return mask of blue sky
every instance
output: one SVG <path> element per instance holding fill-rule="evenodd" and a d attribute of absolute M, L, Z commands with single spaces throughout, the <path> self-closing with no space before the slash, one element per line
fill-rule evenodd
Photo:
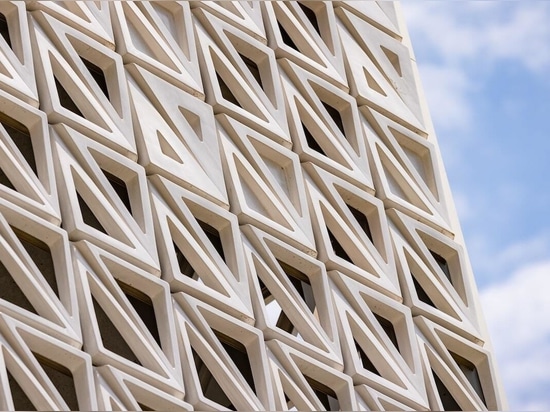
<path fill-rule="evenodd" d="M 402 5 L 426 94 L 478 286 L 500 373 L 511 410 L 550 410 L 550 182 L 550 17 L 550 1 L 405 1 Z"/>

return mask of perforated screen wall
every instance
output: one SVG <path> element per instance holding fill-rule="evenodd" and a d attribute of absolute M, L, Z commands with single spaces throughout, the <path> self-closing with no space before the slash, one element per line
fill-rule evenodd
<path fill-rule="evenodd" d="M 0 2 L 0 410 L 220 410 L 350 410 L 501 409 L 502 403 L 469 265 L 433 130 L 418 87 L 416 67 L 398 6 L 390 2 L 28 2 Z"/>

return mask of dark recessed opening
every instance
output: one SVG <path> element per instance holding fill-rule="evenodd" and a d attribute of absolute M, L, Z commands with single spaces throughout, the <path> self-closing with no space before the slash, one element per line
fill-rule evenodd
<path fill-rule="evenodd" d="M 374 242 L 373 237 L 370 228 L 368 220 L 365 214 L 358 210 L 348 204 L 347 206 L 357 221 L 364 232 L 370 240 L 373 244 Z"/>
<path fill-rule="evenodd" d="M 235 364 L 237 368 L 253 391 L 256 392 L 256 389 L 251 366 L 246 347 L 240 342 L 235 339 L 223 334 L 217 330 L 213 330 L 216 336 L 229 356 Z"/>
<path fill-rule="evenodd" d="M 455 399 L 447 388 L 434 371 L 432 370 L 433 375 L 443 408 L 446 411 L 460 411 L 462 410 Z"/>
<path fill-rule="evenodd" d="M 190 263 L 175 242 L 173 242 L 173 245 L 176 255 L 180 272 L 184 275 L 190 278 L 197 280 L 198 276 L 196 272 Z"/>
<path fill-rule="evenodd" d="M 11 373 L 7 369 L 8 380 L 13 402 L 14 406 L 14 410 L 19 411 L 36 411 L 36 408 L 21 387 Z"/>
<path fill-rule="evenodd" d="M 79 410 L 78 402 L 72 373 L 65 367 L 36 353 L 32 353 L 35 357 L 69 407 L 69 410 L 74 411 Z"/>
<path fill-rule="evenodd" d="M 0 260 L 0 298 L 29 311 L 35 314 L 37 314 L 36 310 L 15 281 L 12 276 L 2 262 Z"/>
<path fill-rule="evenodd" d="M 94 310 L 97 319 L 97 323 L 100 330 L 101 339 L 105 348 L 141 366 L 141 364 L 137 357 L 116 327 L 111 321 L 108 315 L 104 311 L 101 306 L 93 296 L 92 298 Z"/>
<path fill-rule="evenodd" d="M 8 177 L 4 172 L 1 166 L 0 167 L 0 184 L 1 184 L 11 189 L 16 191 L 16 190 L 11 181 Z"/>
<path fill-rule="evenodd" d="M 0 122 L 27 162 L 35 174 L 37 174 L 37 168 L 32 141 L 29 130 L 25 125 L 14 119 L 4 113 L 0 113 Z"/>
<path fill-rule="evenodd" d="M 278 27 L 280 31 L 283 42 L 290 47 L 295 50 L 299 52 L 298 48 L 290 36 L 281 24 L 278 21 Z"/>
<path fill-rule="evenodd" d="M 202 392 L 205 397 L 231 410 L 236 410 L 231 401 L 227 396 L 209 369 L 193 348 L 192 351 L 193 357 L 197 372 Z"/>
<path fill-rule="evenodd" d="M 312 313 L 315 311 L 316 303 L 311 284 L 309 277 L 302 272 L 297 269 L 286 264 L 284 262 L 278 261 L 279 264 L 296 290 L 302 298 Z"/>
<path fill-rule="evenodd" d="M 275 326 L 280 329 L 288 333 L 293 334 L 295 328 L 293 324 L 285 313 L 280 305 L 279 306 L 281 309 Z M 275 299 L 271 292 L 258 276 L 258 280 L 261 290 L 262 296 L 264 300 L 264 303 L 266 307 Z"/>
<path fill-rule="evenodd" d="M 239 55 L 255 79 L 262 89 L 263 89 L 263 85 L 258 65 L 252 60 L 245 56 L 239 53 Z"/>
<path fill-rule="evenodd" d="M 8 44 L 10 48 L 12 48 L 11 37 L 10 38 L 9 26 L 6 17 L 3 13 L 0 13 L 0 33 L 4 39 Z"/>
<path fill-rule="evenodd" d="M 451 355 L 469 382 L 484 404 L 487 406 L 482 387 L 477 369 L 473 363 L 459 355 L 453 352 L 449 351 Z"/>
<path fill-rule="evenodd" d="M 72 99 L 68 93 L 63 87 L 55 75 L 54 77 L 55 83 L 59 99 L 61 106 L 79 116 L 83 117 L 82 113 L 76 104 Z"/>
<path fill-rule="evenodd" d="M 80 209 L 81 210 L 82 218 L 85 224 L 94 228 L 100 231 L 105 234 L 109 234 L 107 232 L 94 213 L 78 192 L 77 191 L 77 196 Z"/>
<path fill-rule="evenodd" d="M 125 182 L 121 179 L 105 170 L 101 169 L 103 173 L 119 197 L 122 201 L 128 211 L 132 214 L 131 201 L 130 203 L 129 193 Z"/>
<path fill-rule="evenodd" d="M 323 155 L 323 156 L 327 156 L 323 150 L 309 130 L 304 124 L 302 121 L 301 123 L 305 137 L 306 137 L 306 141 L 309 147 L 313 150 Z"/>
<path fill-rule="evenodd" d="M 298 4 L 306 16 L 313 26 L 317 32 L 319 34 L 320 34 L 320 30 L 318 21 L 316 15 L 316 13 L 310 8 L 302 2 L 298 2 Z"/>
<path fill-rule="evenodd" d="M 341 245 L 333 234 L 327 226 L 327 230 L 331 244 L 332 247 L 336 255 L 341 258 L 353 264 L 353 262 L 349 256 Z"/>
<path fill-rule="evenodd" d="M 339 402 L 336 394 L 334 390 L 312 378 L 304 374 L 306 380 L 322 404 L 324 408 L 328 411 L 336 411 L 340 410 Z"/>
<path fill-rule="evenodd" d="M 343 120 L 339 111 L 335 108 L 327 103 L 322 101 L 322 103 L 324 107 L 327 111 L 330 116 L 336 124 L 339 129 L 344 136 L 345 136 L 345 132 L 343 122 Z"/>
<path fill-rule="evenodd" d="M 109 93 L 106 80 L 104 71 L 93 63 L 81 56 L 79 56 L 92 76 L 102 91 L 105 96 L 110 99 Z"/>
<path fill-rule="evenodd" d="M 138 405 L 142 411 L 155 411 L 155 409 L 154 409 L 139 402 L 138 401 Z"/>
<path fill-rule="evenodd" d="M 130 303 L 140 317 L 151 334 L 160 347 L 161 343 L 156 318 L 153 303 L 148 295 L 133 287 L 117 280 L 118 285 L 119 285 Z"/>
<path fill-rule="evenodd" d="M 218 253 L 225 262 L 225 256 L 223 246 L 220 235 L 219 231 L 212 226 L 205 222 L 201 221 L 197 219 L 197 221 L 212 244 Z"/>
<path fill-rule="evenodd" d="M 420 301 L 421 301 L 435 308 L 436 308 L 436 306 L 432 300 L 430 298 L 426 292 L 415 278 L 414 275 L 411 274 L 415 289 L 417 295 Z"/>
<path fill-rule="evenodd" d="M 48 245 L 42 241 L 25 232 L 21 231 L 15 227 L 11 227 L 15 234 L 33 261 L 54 292 L 59 296 L 54 264 L 50 249 Z"/>
<path fill-rule="evenodd" d="M 375 313 L 373 313 L 375 317 L 378 321 L 387 335 L 390 339 L 396 348 L 399 350 L 399 347 L 397 338 L 395 330 L 393 323 L 386 319 Z"/>
<path fill-rule="evenodd" d="M 361 361 L 363 368 L 379 376 L 381 376 L 379 372 L 366 353 L 354 338 L 354 341 L 357 353 Z"/>
<path fill-rule="evenodd" d="M 438 254 L 430 250 L 430 252 L 440 268 L 451 283 L 452 284 L 451 274 L 449 268 L 448 264 L 445 258 L 444 258 Z"/>
<path fill-rule="evenodd" d="M 232 92 L 228 86 L 219 74 L 216 74 L 218 82 L 221 92 L 223 98 L 237 106 L 242 108 L 242 106 L 239 102 L 235 95 Z"/>

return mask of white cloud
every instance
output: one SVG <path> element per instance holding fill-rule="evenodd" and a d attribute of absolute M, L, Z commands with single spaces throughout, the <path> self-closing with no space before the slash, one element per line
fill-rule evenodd
<path fill-rule="evenodd" d="M 547 365 L 550 354 L 550 301 L 548 294 L 550 287 L 550 260 L 525 265 L 513 273 L 505 282 L 494 285 L 481 292 L 481 299 L 491 338 L 496 353 L 499 368 L 508 398 L 510 410 L 550 410 L 550 394 L 547 390 L 550 384 L 550 370 Z"/>
<path fill-rule="evenodd" d="M 420 73 L 437 130 L 444 132 L 464 132 L 475 118 L 473 111 L 475 91 L 482 91 L 483 83 L 493 75 L 503 64 L 516 65 L 533 73 L 545 76 L 550 67 L 550 24 L 550 2 L 403 2 L 404 13 L 418 60 Z"/>
<path fill-rule="evenodd" d="M 531 70 L 538 71 L 550 67 L 550 51 L 547 44 L 550 39 L 550 27 L 547 23 L 550 16 L 550 4 L 546 2 L 509 2 L 505 4 L 498 2 L 407 2 L 403 4 L 409 30 L 414 39 L 417 35 L 422 44 L 414 42 L 415 50 L 424 45 L 429 46 L 433 52 L 432 56 L 446 65 L 473 63 L 478 67 L 483 64 L 495 64 L 501 59 L 513 60 Z"/>
<path fill-rule="evenodd" d="M 483 116 L 488 116 L 490 92 L 496 81 L 502 81 L 505 74 L 515 69 L 516 79 L 535 77 L 537 81 L 550 83 L 546 74 L 550 69 L 550 2 L 503 2 L 499 1 L 439 2 L 402 2 L 425 93 L 436 129 L 446 140 L 440 139 L 447 170 L 454 171 L 456 179 L 460 181 L 460 171 L 469 162 L 469 150 L 478 150 L 480 142 L 470 134 L 484 119 L 476 117 L 484 109 Z M 550 410 L 550 371 L 548 367 L 550 356 L 550 232 L 547 227 L 539 227 L 536 234 L 526 234 L 527 238 L 507 239 L 497 236 L 487 237 L 487 228 L 505 224 L 508 230 L 511 218 L 528 219 L 524 214 L 511 216 L 510 210 L 526 209 L 523 202 L 530 188 L 500 181 L 496 177 L 490 193 L 480 191 L 476 183 L 462 187 L 465 196 L 457 198 L 457 207 L 462 218 L 473 226 L 467 244 L 477 275 L 482 274 L 488 286 L 481 291 L 481 299 L 511 410 Z M 508 99 L 503 91 L 494 107 L 503 105 L 509 115 L 515 115 L 518 102 Z M 473 201 L 464 200 L 469 195 Z"/>
<path fill-rule="evenodd" d="M 437 129 L 446 131 L 459 129 L 463 130 L 467 129 L 472 120 L 472 109 L 467 97 L 471 85 L 464 71 L 454 67 L 419 63 L 419 69 L 422 80 L 422 84 L 426 94 L 434 124 Z"/>
<path fill-rule="evenodd" d="M 509 278 L 514 272 L 527 265 L 531 262 L 535 262 L 547 259 L 550 254 L 550 236 L 547 232 L 531 236 L 530 238 L 518 240 L 503 248 L 499 248 L 499 243 L 482 232 L 477 232 L 467 239 L 467 246 L 475 272 L 479 277 L 482 273 L 485 283 L 503 281 Z"/>

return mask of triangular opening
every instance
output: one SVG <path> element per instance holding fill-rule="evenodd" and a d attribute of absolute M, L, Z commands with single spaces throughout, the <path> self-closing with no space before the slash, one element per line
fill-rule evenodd
<path fill-rule="evenodd" d="M 321 101 L 325 109 L 328 113 L 337 126 L 341 132 L 345 137 L 345 133 L 342 116 L 339 111 L 331 105 L 323 101 Z"/>
<path fill-rule="evenodd" d="M 59 296 L 57 281 L 55 271 L 55 267 L 50 248 L 47 244 L 40 240 L 25 232 L 21 231 L 15 227 L 11 227 L 17 237 L 33 261 L 56 295 Z"/>
<path fill-rule="evenodd" d="M 195 280 L 200 280 L 199 276 L 185 256 L 177 244 L 173 241 L 173 245 L 177 260 L 180 271 L 183 275 Z"/>
<path fill-rule="evenodd" d="M 402 77 L 402 73 L 400 63 L 399 56 L 395 53 L 392 51 L 381 45 L 380 46 L 381 50 L 382 50 L 400 77 Z"/>
<path fill-rule="evenodd" d="M 200 385 L 203 395 L 207 398 L 217 403 L 230 410 L 236 410 L 231 401 L 227 396 L 210 370 L 193 348 L 192 350 L 193 358 L 197 372 Z"/>
<path fill-rule="evenodd" d="M 98 66 L 81 56 L 79 56 L 92 76 L 102 91 L 105 96 L 110 100 L 110 97 L 108 88 L 104 71 Z"/>
<path fill-rule="evenodd" d="M 84 117 L 82 113 L 67 91 L 65 89 L 59 81 L 55 75 L 54 76 L 55 84 L 61 106 L 79 116 Z"/>
<path fill-rule="evenodd" d="M 469 382 L 484 404 L 487 406 L 485 398 L 476 366 L 473 363 L 459 355 L 451 351 L 449 352 Z"/>
<path fill-rule="evenodd" d="M 369 224 L 368 220 L 365 214 L 348 204 L 346 204 L 359 225 L 364 232 L 372 243 L 374 244 L 374 242 L 371 230 Z"/>
<path fill-rule="evenodd" d="M 12 190 L 16 191 L 16 189 L 9 178 L 5 173 L 0 164 L 0 184 L 5 186 Z"/>
<path fill-rule="evenodd" d="M 29 311 L 35 314 L 37 314 L 36 310 L 15 281 L 12 276 L 2 262 L 0 260 L 0 298 Z"/>
<path fill-rule="evenodd" d="M 288 179 L 287 175 L 286 168 L 273 159 L 269 157 L 268 158 L 269 154 L 258 153 L 265 164 L 274 177 L 286 194 L 290 196 L 290 192 Z"/>
<path fill-rule="evenodd" d="M 273 326 L 293 335 L 297 334 L 296 329 L 280 305 L 267 286 L 262 281 L 258 276 L 258 280 L 264 302 L 268 324 L 273 327 Z"/>
<path fill-rule="evenodd" d="M 434 177 L 433 168 L 430 151 L 427 147 L 413 140 L 409 137 L 390 126 L 388 126 L 388 130 L 395 138 L 400 147 L 408 158 L 410 162 L 436 198 L 438 198 L 437 185 Z"/>
<path fill-rule="evenodd" d="M 123 410 L 121 405 L 114 399 L 111 397 L 109 397 L 109 403 L 112 411 L 119 411 Z M 139 406 L 139 403 L 138 404 Z"/>
<path fill-rule="evenodd" d="M 430 298 L 426 292 L 422 287 L 415 277 L 414 274 L 411 273 L 412 278 L 417 296 L 419 300 L 435 308 L 437 308 L 433 301 Z"/>
<path fill-rule="evenodd" d="M 11 48 L 12 48 L 12 44 L 9 30 L 9 26 L 6 17 L 3 13 L 0 13 L 0 33 L 9 46 Z"/>
<path fill-rule="evenodd" d="M 134 25 L 131 18 L 126 19 L 131 41 L 134 46 L 141 52 L 151 57 L 155 58 L 157 61 L 157 56 L 153 50 L 144 38 L 141 33 L 142 27 L 139 29 Z"/>
<path fill-rule="evenodd" d="M 82 215 L 82 218 L 85 224 L 98 230 L 105 234 L 109 234 L 107 232 L 94 213 L 78 192 L 77 191 L 77 196 L 80 210 Z"/>
<path fill-rule="evenodd" d="M 342 246 L 327 226 L 327 230 L 331 244 L 332 247 L 335 254 L 339 257 L 353 264 L 353 262 Z"/>
<path fill-rule="evenodd" d="M 302 127 L 306 140 L 308 146 L 313 150 L 323 155 L 323 156 L 327 156 L 323 150 L 309 130 L 306 125 L 302 122 L 301 123 Z"/>
<path fill-rule="evenodd" d="M 176 152 L 168 142 L 161 132 L 157 129 L 157 137 L 159 142 L 160 148 L 162 153 L 168 157 L 181 164 L 183 164 L 183 162 Z"/>
<path fill-rule="evenodd" d="M 232 360 L 237 368 L 253 391 L 256 392 L 256 388 L 249 358 L 246 348 L 241 342 L 218 331 L 213 329 L 213 331 L 226 352 Z"/>
<path fill-rule="evenodd" d="M 242 13 L 238 9 L 235 4 L 232 4 L 232 2 L 219 2 L 218 5 L 223 8 L 227 10 L 233 14 L 239 19 L 243 19 L 244 18 Z"/>
<path fill-rule="evenodd" d="M 391 193 L 392 194 L 401 198 L 402 199 L 428 213 L 430 212 L 425 205 L 419 196 L 411 187 L 407 182 L 404 177 L 393 164 L 390 169 L 383 160 L 382 165 L 382 169 Z M 391 160 L 388 159 L 388 165 L 391 165 Z"/>
<path fill-rule="evenodd" d="M 107 171 L 103 169 L 101 169 L 103 173 L 127 209 L 131 215 L 132 211 L 131 204 L 128 189 L 126 183 L 121 179 Z"/>
<path fill-rule="evenodd" d="M 141 411 L 155 411 L 155 409 L 143 404 L 139 402 L 137 402 L 139 407 L 140 407 Z"/>
<path fill-rule="evenodd" d="M 358 355 L 361 361 L 363 368 L 379 376 L 381 376 L 380 372 L 379 372 L 370 359 L 366 353 L 354 338 L 355 347 Z"/>
<path fill-rule="evenodd" d="M 364 68 L 364 70 L 363 68 L 365 78 L 369 87 L 370 88 L 380 94 L 386 97 L 387 96 L 383 89 L 381 87 L 376 81 L 372 75 Z"/>
<path fill-rule="evenodd" d="M 432 369 L 432 373 L 440 398 L 444 411 L 463 411 L 459 405 L 448 389 Z"/>
<path fill-rule="evenodd" d="M 313 291 L 309 277 L 305 274 L 297 269 L 281 261 L 277 260 L 283 271 L 287 276 L 290 281 L 298 293 L 302 298 L 311 312 L 315 315 L 316 303 Z"/>
<path fill-rule="evenodd" d="M 316 31 L 319 35 L 321 34 L 319 25 L 318 20 L 314 11 L 302 2 L 298 2 L 298 4 Z"/>
<path fill-rule="evenodd" d="M 219 231 L 207 223 L 197 219 L 197 221 L 200 226 L 214 247 L 220 256 L 225 262 L 226 260 L 222 243 Z"/>
<path fill-rule="evenodd" d="M 0 122 L 27 162 L 35 174 L 37 174 L 37 168 L 32 141 L 29 130 L 25 125 L 14 119 L 8 116 L 4 113 L 0 113 Z"/>
<path fill-rule="evenodd" d="M 117 280 L 118 284 L 128 300 L 147 328 L 159 346 L 161 346 L 161 342 L 158 329 L 154 306 L 150 297 L 143 292 L 131 286 Z"/>
<path fill-rule="evenodd" d="M 239 55 L 255 79 L 262 89 L 263 89 L 263 85 L 258 65 L 252 60 L 245 56 L 240 53 L 239 54 Z"/>
<path fill-rule="evenodd" d="M 281 24 L 280 22 L 277 22 L 279 30 L 280 30 L 281 36 L 284 43 L 293 49 L 299 52 L 301 52 L 300 51 L 288 33 Z"/>
<path fill-rule="evenodd" d="M 452 284 L 451 274 L 447 260 L 435 252 L 431 250 L 429 250 L 432 256 L 438 265 L 449 281 Z"/>
<path fill-rule="evenodd" d="M 385 318 L 375 313 L 373 313 L 375 317 L 379 323 L 382 327 L 384 331 L 398 351 L 399 351 L 399 346 L 398 342 L 397 337 L 393 323 L 388 320 Z"/>
<path fill-rule="evenodd" d="M 160 19 L 174 39 L 179 39 L 178 32 L 179 34 L 178 26 L 179 21 L 177 23 L 173 13 L 169 9 L 169 8 L 162 4 L 164 2 L 156 2 L 154 1 L 149 3 L 156 12 L 160 18 Z M 189 60 L 189 54 L 186 40 L 178 43 L 182 48 L 182 49 Z"/>
<path fill-rule="evenodd" d="M 304 374 L 306 380 L 315 394 L 322 404 L 324 408 L 328 411 L 336 411 L 340 410 L 339 402 L 336 394 L 333 389 L 332 389 L 318 381 Z"/>
<path fill-rule="evenodd" d="M 33 354 L 44 370 L 69 407 L 69 410 L 76 411 L 80 409 L 78 403 L 77 396 L 75 388 L 73 375 L 66 367 L 46 358 L 39 354 L 33 352 Z"/>
<path fill-rule="evenodd" d="M 233 94 L 231 90 L 218 73 L 216 73 L 217 78 L 218 82 L 221 92 L 223 98 L 237 106 L 242 108 L 242 106 L 239 102 L 235 95 Z"/>
<path fill-rule="evenodd" d="M 199 116 L 197 114 L 190 111 L 180 106 L 179 105 L 179 110 L 193 130 L 201 142 L 203 140 L 201 124 L 201 120 Z"/>
<path fill-rule="evenodd" d="M 17 381 L 7 369 L 8 380 L 14 406 L 14 410 L 19 411 L 36 411 L 36 408 L 27 395 L 23 390 Z"/>
<path fill-rule="evenodd" d="M 96 300 L 92 295 L 93 306 L 97 321 L 97 324 L 100 330 L 101 339 L 104 347 L 110 351 L 115 353 L 136 364 L 141 365 L 141 364 L 137 357 L 116 327 L 111 321 L 108 315 L 104 311 L 100 304 Z"/>
<path fill-rule="evenodd" d="M 289 397 L 286 392 L 283 392 L 283 394 L 285 398 L 286 407 L 285 410 L 290 411 L 296 411 L 298 410 L 295 404 Z"/>
<path fill-rule="evenodd" d="M 259 198 L 257 196 L 255 190 L 252 189 L 245 178 L 240 178 L 239 180 L 241 185 L 246 203 L 249 207 L 263 216 L 271 217 L 269 216 L 271 215 L 268 211 L 263 205 Z"/>
<path fill-rule="evenodd" d="M 91 22 L 89 17 L 83 12 L 82 8 L 83 7 L 75 2 L 68 1 L 70 2 L 58 1 L 60 2 L 56 2 L 57 7 L 62 7 L 81 19 L 89 23 Z"/>

